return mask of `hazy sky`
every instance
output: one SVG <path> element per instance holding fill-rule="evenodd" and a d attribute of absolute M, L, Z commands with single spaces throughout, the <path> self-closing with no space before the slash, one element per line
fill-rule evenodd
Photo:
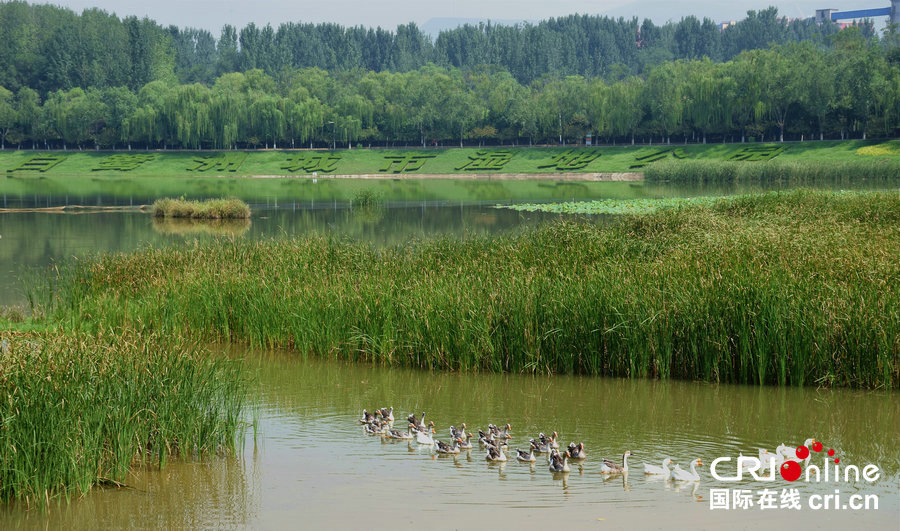
<path fill-rule="evenodd" d="M 148 16 L 164 25 L 174 24 L 183 27 L 195 27 L 208 29 L 218 36 L 220 28 L 226 23 L 241 27 L 252 21 L 259 25 L 270 23 L 274 26 L 286 21 L 335 22 L 344 25 L 382 26 L 389 29 L 410 21 L 422 25 L 430 19 L 439 17 L 537 20 L 575 13 L 644 18 L 650 18 L 659 24 L 691 14 L 720 21 L 743 18 L 747 10 L 777 6 L 783 15 L 799 18 L 813 16 L 816 8 L 836 7 L 844 10 L 890 6 L 890 0 L 834 0 L 760 1 L 724 2 L 720 0 L 698 0 L 690 2 L 675 2 L 671 0 L 461 0 L 440 1 L 410 0 L 178 0 L 59 0 L 48 2 L 33 1 L 36 3 L 50 3 L 70 8 L 78 12 L 90 7 L 98 7 L 123 17 L 129 15 Z"/>

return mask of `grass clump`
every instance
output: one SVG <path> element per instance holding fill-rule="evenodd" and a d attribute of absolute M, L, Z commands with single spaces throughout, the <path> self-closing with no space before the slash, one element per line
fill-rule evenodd
<path fill-rule="evenodd" d="M 895 182 L 900 172 L 900 162 L 891 160 L 877 160 L 868 159 L 856 161 L 808 161 L 728 162 L 705 160 L 665 161 L 646 167 L 644 175 L 647 182 L 668 182 L 688 184 L 723 183 L 771 183 L 778 182 L 796 185 L 807 185 L 819 183 L 849 183 L 862 181 L 887 183 Z"/>
<path fill-rule="evenodd" d="M 900 193 L 835 193 L 800 191 L 749 196 L 625 217 L 605 225 L 567 220 L 505 236 L 430 240 L 387 249 L 324 237 L 258 242 L 228 241 L 182 249 L 152 249 L 73 264 L 48 281 L 53 297 L 34 313 L 89 331 L 99 326 L 120 326 L 268 346 L 280 346 L 323 355 L 437 369 L 586 374 L 786 385 L 822 385 L 897 388 L 900 376 Z"/>
<path fill-rule="evenodd" d="M 248 219 L 251 214 L 249 206 L 244 202 L 238 199 L 211 199 L 203 201 L 196 201 L 180 199 L 165 198 L 153 202 L 153 215 L 158 218 L 181 218 L 204 219 Z"/>
<path fill-rule="evenodd" d="M 170 456 L 196 457 L 223 452 L 233 452 L 242 425 L 241 416 L 248 388 L 242 366 L 229 360 L 218 360 L 184 340 L 169 340 L 158 334 L 138 334 L 131 332 L 86 334 L 50 331 L 35 333 L 1 333 L 0 382 L 0 500 L 44 504 L 52 497 L 84 493 L 97 484 L 118 484 L 124 482 L 130 467 L 138 462 L 163 465 Z"/>

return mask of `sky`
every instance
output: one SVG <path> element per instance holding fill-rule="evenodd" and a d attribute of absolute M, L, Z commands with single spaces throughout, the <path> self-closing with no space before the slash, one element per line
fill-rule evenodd
<path fill-rule="evenodd" d="M 775 4 L 781 14 L 789 17 L 804 18 L 813 16 L 817 8 L 835 8 L 846 10 L 890 6 L 890 0 L 811 0 L 779 1 L 773 0 L 730 2 L 718 0 L 696 0 L 689 2 L 675 2 L 671 0 L 462 0 L 439 1 L 405 0 L 162 0 L 56 0 L 49 2 L 30 0 L 34 3 L 52 3 L 80 12 L 86 8 L 97 7 L 124 17 L 129 15 L 148 16 L 161 24 L 208 29 L 217 37 L 223 25 L 230 24 L 240 28 L 251 22 L 261 25 L 270 24 L 276 27 L 283 22 L 293 21 L 314 22 L 334 22 L 342 25 L 392 28 L 413 21 L 420 26 L 434 18 L 453 18 L 533 21 L 576 13 L 643 19 L 648 18 L 659 24 L 693 14 L 699 18 L 708 17 L 716 21 L 741 20 L 749 9 L 760 10 Z"/>

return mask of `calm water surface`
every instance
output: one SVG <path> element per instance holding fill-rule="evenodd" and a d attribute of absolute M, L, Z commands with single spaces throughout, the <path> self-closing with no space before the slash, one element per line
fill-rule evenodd
<path fill-rule="evenodd" d="M 101 527 L 178 528 L 410 528 L 458 529 L 485 525 L 509 527 L 564 526 L 575 528 L 751 528 L 896 529 L 900 518 L 898 487 L 900 463 L 900 400 L 890 394 L 768 388 L 594 378 L 499 375 L 443 374 L 303 359 L 291 354 L 251 352 L 244 355 L 258 371 L 260 384 L 254 400 L 259 430 L 248 434 L 242 457 L 214 458 L 198 463 L 172 463 L 161 471 L 145 469 L 129 478 L 130 489 L 96 489 L 80 500 L 55 505 L 47 515 L 12 507 L 0 513 L 0 527 L 91 529 Z M 744 488 L 756 491 L 774 484 L 727 484 L 710 480 L 708 465 L 715 457 L 756 453 L 758 447 L 773 449 L 780 443 L 795 445 L 812 436 L 835 449 L 843 464 L 877 464 L 883 477 L 875 484 L 790 484 L 780 479 L 772 488 L 798 487 L 804 509 L 710 511 L 709 488 Z M 397 419 L 425 410 L 444 440 L 449 425 L 466 422 L 472 432 L 490 423 L 513 425 L 511 447 L 523 446 L 540 432 L 558 431 L 564 444 L 583 440 L 589 458 L 566 475 L 551 475 L 542 459 L 534 466 L 520 463 L 488 464 L 479 448 L 455 458 L 434 457 L 426 447 L 404 442 L 390 443 L 364 433 L 357 420 L 362 409 L 393 405 Z M 632 466 L 671 457 L 683 467 L 699 456 L 704 462 L 700 483 L 679 484 L 647 478 L 639 467 L 626 477 L 606 478 L 598 473 L 601 457 L 619 458 L 625 448 L 633 451 Z M 846 501 L 854 493 L 878 495 L 879 510 L 813 511 L 806 504 L 810 495 L 832 493 L 837 487 Z"/>
<path fill-rule="evenodd" d="M 305 235 L 313 233 L 356 239 L 376 245 L 402 245 L 414 239 L 440 236 L 461 237 L 474 234 L 497 234 L 557 219 L 559 215 L 515 212 L 491 207 L 499 203 L 562 201 L 608 198 L 624 199 L 745 193 L 780 188 L 776 183 L 767 187 L 726 185 L 693 186 L 623 182 L 479 181 L 444 179 L 424 180 L 294 179 L 203 178 L 149 178 L 136 180 L 85 176 L 61 179 L 0 177 L 0 208 L 29 209 L 76 205 L 91 207 L 130 207 L 149 204 L 161 197 L 203 198 L 229 196 L 239 197 L 250 203 L 254 216 L 248 224 L 155 223 L 149 214 L 140 212 L 0 212 L 0 305 L 20 305 L 26 302 L 20 277 L 74 257 L 107 252 L 127 252 L 145 246 L 179 245 L 220 236 L 255 239 Z M 360 191 L 373 192 L 383 200 L 384 207 L 373 210 L 353 208 L 352 200 Z M 884 184 L 870 185 L 864 182 L 852 184 L 854 188 L 885 188 Z"/>

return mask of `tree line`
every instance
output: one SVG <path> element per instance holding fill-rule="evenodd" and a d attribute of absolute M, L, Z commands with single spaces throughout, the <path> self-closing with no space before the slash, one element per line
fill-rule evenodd
<path fill-rule="evenodd" d="M 153 80 L 211 85 L 223 74 L 259 69 L 274 77 L 285 69 L 318 68 L 331 72 L 354 70 L 404 72 L 415 71 L 429 64 L 466 70 L 488 64 L 503 68 L 524 85 L 546 76 L 556 77 L 574 75 L 620 79 L 646 73 L 654 66 L 677 59 L 690 60 L 707 57 L 716 62 L 727 61 L 747 50 L 810 40 L 822 44 L 839 30 L 837 24 L 781 18 L 775 8 L 748 12 L 747 18 L 720 31 L 716 22 L 691 16 L 661 25 L 645 20 L 576 15 L 511 26 L 487 24 L 467 25 L 442 32 L 433 40 L 412 23 L 398 26 L 394 32 L 380 28 L 346 27 L 335 24 L 284 23 L 276 27 L 251 24 L 239 29 L 227 24 L 216 39 L 209 31 L 191 28 L 164 27 L 147 18 L 126 17 L 122 19 L 98 9 L 88 9 L 79 14 L 63 8 L 14 0 L 0 3 L 0 85 L 14 91 L 27 86 L 44 96 L 59 89 L 125 87 L 136 91 Z M 861 27 L 867 37 L 875 35 L 871 23 Z"/>
<path fill-rule="evenodd" d="M 644 75 L 609 81 L 581 76 L 547 77 L 524 85 L 503 68 L 486 66 L 469 70 L 431 65 L 405 72 L 352 70 L 331 72 L 316 68 L 288 69 L 273 77 L 259 69 L 223 74 L 210 85 L 153 80 L 133 92 L 128 86 L 53 91 L 45 98 L 26 86 L 14 92 L 0 86 L 0 143 L 32 148 L 104 147 L 216 149 L 268 147 L 324 147 L 331 144 L 380 146 L 581 143 L 589 132 L 599 142 L 688 142 L 838 138 L 896 135 L 900 127 L 900 65 L 892 58 L 897 48 L 893 34 L 875 43 L 853 28 L 837 33 L 831 47 L 824 48 L 805 42 L 743 52 L 732 60 L 719 64 L 706 58 L 663 62 Z"/>

